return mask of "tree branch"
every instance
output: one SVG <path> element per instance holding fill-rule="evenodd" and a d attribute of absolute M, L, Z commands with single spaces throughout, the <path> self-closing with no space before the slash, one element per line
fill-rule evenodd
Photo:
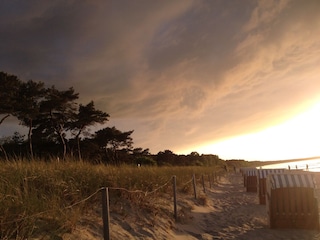
<path fill-rule="evenodd" d="M 4 120 L 10 116 L 10 114 L 8 114 L 4 116 L 0 121 L 0 126 Z"/>

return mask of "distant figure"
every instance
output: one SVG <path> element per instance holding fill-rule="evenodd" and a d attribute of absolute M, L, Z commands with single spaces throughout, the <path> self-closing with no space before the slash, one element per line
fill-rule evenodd
<path fill-rule="evenodd" d="M 297 165 L 296 164 L 296 169 L 298 169 Z"/>
<path fill-rule="evenodd" d="M 288 165 L 288 169 L 290 170 L 290 165 Z"/>
<path fill-rule="evenodd" d="M 306 165 L 306 170 L 308 171 L 309 170 L 308 165 L 307 163 Z"/>

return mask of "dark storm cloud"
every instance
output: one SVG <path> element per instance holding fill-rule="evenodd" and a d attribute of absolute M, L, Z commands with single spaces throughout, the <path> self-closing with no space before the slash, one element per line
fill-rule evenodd
<path fill-rule="evenodd" d="M 32 3 L 32 1 L 22 4 L 16 3 L 13 7 L 9 1 L 6 3 L 10 5 L 12 9 L 16 9 L 22 15 L 9 16 L 10 19 L 3 18 L 1 22 L 5 22 L 1 28 L 1 46 L 0 50 L 3 56 L 0 63 L 6 70 L 11 71 L 28 78 L 36 78 L 39 80 L 47 81 L 48 78 L 55 82 L 66 79 L 70 67 L 68 63 L 69 57 L 74 51 L 74 45 L 77 40 L 81 38 L 81 33 L 87 27 L 83 23 L 79 25 L 78 19 L 83 18 L 88 18 L 88 12 L 79 4 L 74 4 L 70 3 L 64 4 L 58 2 L 49 4 L 37 1 Z"/>
<path fill-rule="evenodd" d="M 73 86 L 80 95 L 80 101 L 87 102 L 94 99 L 97 107 L 109 113 L 113 122 L 119 129 L 134 130 L 135 143 L 156 151 L 166 148 L 174 150 L 194 145 L 194 142 L 204 142 L 256 130 L 269 122 L 275 123 L 297 112 L 296 104 L 316 97 L 319 87 L 320 42 L 319 1 L 260 0 L 230 1 L 221 0 L 207 1 L 178 0 L 174 1 L 133 1 L 129 0 L 109 1 L 1 1 L 0 6 L 0 70 L 17 75 L 23 80 L 31 79 L 44 81 L 48 85 L 56 85 L 60 90 Z M 283 108 L 289 109 L 284 115 Z"/>

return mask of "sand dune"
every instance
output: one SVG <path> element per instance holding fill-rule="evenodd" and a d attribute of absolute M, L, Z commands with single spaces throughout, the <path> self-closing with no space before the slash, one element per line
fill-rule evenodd
<path fill-rule="evenodd" d="M 201 239 L 205 240 L 214 239 L 234 239 L 257 240 L 291 239 L 301 240 L 320 239 L 320 233 L 315 231 L 288 229 L 275 230 L 268 227 L 268 222 L 266 209 L 265 205 L 259 205 L 258 198 L 256 193 L 247 193 L 244 188 L 241 175 L 232 173 L 221 178 L 211 189 L 207 189 L 206 196 L 201 196 L 201 201 L 193 200 L 191 196 L 179 200 L 179 219 L 175 222 L 170 213 L 172 210 L 170 199 L 164 200 L 158 214 L 151 214 L 151 216 L 142 211 L 131 209 L 126 216 L 122 216 L 115 214 L 111 214 L 111 239 L 169 239 L 188 240 Z M 77 226 L 72 233 L 63 235 L 63 239 L 67 239 L 71 240 L 76 239 L 103 239 L 102 232 L 102 223 L 100 219 L 99 210 L 83 219 L 82 223 Z"/>

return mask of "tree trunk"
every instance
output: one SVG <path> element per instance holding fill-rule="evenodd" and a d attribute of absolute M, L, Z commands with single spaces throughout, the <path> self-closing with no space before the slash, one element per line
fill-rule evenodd
<path fill-rule="evenodd" d="M 78 155 L 79 161 L 82 161 L 81 151 L 80 146 L 80 140 L 79 136 L 75 137 L 77 138 L 77 143 L 78 151 Z"/>
<path fill-rule="evenodd" d="M 82 161 L 81 151 L 80 146 L 80 135 L 82 131 L 83 130 L 79 130 L 78 134 L 76 136 L 77 145 L 78 151 L 78 157 L 79 161 Z"/>
<path fill-rule="evenodd" d="M 61 141 L 63 145 L 63 160 L 67 159 L 66 158 L 66 154 L 67 150 L 66 144 L 62 133 L 62 127 L 60 124 L 58 131 L 58 133 L 60 137 Z"/>
<path fill-rule="evenodd" d="M 31 160 L 35 159 L 34 158 L 33 150 L 32 141 L 32 119 L 30 119 L 29 128 L 28 136 L 29 146 Z"/>
<path fill-rule="evenodd" d="M 60 137 L 63 145 L 63 160 L 67 159 L 66 158 L 66 151 L 67 153 L 66 144 L 63 136 L 61 133 Z"/>

